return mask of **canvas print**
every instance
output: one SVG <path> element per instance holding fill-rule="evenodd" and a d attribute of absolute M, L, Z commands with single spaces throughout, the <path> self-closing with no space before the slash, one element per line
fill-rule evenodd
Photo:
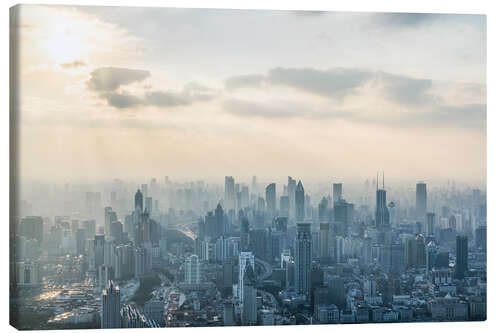
<path fill-rule="evenodd" d="M 426 322 L 486 320 L 487 195 L 486 182 L 486 15 L 458 14 L 393 13 L 31 5 L 18 5 L 10 9 L 11 169 L 10 192 L 10 324 L 20 330 L 95 328 L 123 328 Z"/>

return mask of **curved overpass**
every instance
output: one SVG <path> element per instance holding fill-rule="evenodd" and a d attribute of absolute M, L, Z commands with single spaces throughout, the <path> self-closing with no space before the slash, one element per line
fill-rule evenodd
<path fill-rule="evenodd" d="M 272 273 L 272 266 L 268 263 L 260 259 L 256 258 L 255 259 L 255 263 L 261 267 L 265 268 L 264 269 L 264 272 L 261 271 L 261 273 L 258 277 L 259 280 L 265 280 L 271 277 Z"/>

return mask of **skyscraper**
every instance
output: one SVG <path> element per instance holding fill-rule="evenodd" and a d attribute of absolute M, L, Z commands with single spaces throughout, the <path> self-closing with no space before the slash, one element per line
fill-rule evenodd
<path fill-rule="evenodd" d="M 22 219 L 19 226 L 19 231 L 20 235 L 26 237 L 26 239 L 36 239 L 42 245 L 44 229 L 42 217 L 36 216 L 30 216 Z"/>
<path fill-rule="evenodd" d="M 218 204 L 215 210 L 215 237 L 217 238 L 223 235 L 225 230 L 224 225 L 224 211 L 221 205 L 219 204 Z"/>
<path fill-rule="evenodd" d="M 234 306 L 232 302 L 230 301 L 225 301 L 223 305 L 223 325 L 226 326 L 233 326 L 234 324 Z"/>
<path fill-rule="evenodd" d="M 141 184 L 141 191 L 144 197 L 148 197 L 148 185 L 146 184 Z"/>
<path fill-rule="evenodd" d="M 323 197 L 319 204 L 318 205 L 318 218 L 320 222 L 327 222 L 328 220 L 328 201 L 326 197 Z"/>
<path fill-rule="evenodd" d="M 289 202 L 289 208 L 290 208 L 289 212 L 289 216 L 290 218 L 295 217 L 295 198 L 296 184 L 296 180 L 289 176 L 288 179 L 288 186 L 287 186 Z"/>
<path fill-rule="evenodd" d="M 426 229 L 425 227 L 426 232 L 426 236 L 434 235 L 435 219 L 435 214 L 431 212 L 427 212 L 429 213 L 426 213 Z"/>
<path fill-rule="evenodd" d="M 304 221 L 305 215 L 305 206 L 304 189 L 301 181 L 299 179 L 299 182 L 296 187 L 295 192 L 295 217 L 297 221 Z"/>
<path fill-rule="evenodd" d="M 320 223 L 319 244 L 319 252 L 320 258 L 325 259 L 329 257 L 329 248 L 330 228 L 330 224 L 328 223 Z"/>
<path fill-rule="evenodd" d="M 244 269 L 243 282 L 242 292 L 243 298 L 242 303 L 242 316 L 241 320 L 243 326 L 250 325 L 255 325 L 257 322 L 257 297 L 255 283 L 256 285 L 256 279 L 253 266 L 248 260 Z"/>
<path fill-rule="evenodd" d="M 353 218 L 354 204 L 346 202 L 343 198 L 339 200 L 334 202 L 334 218 L 335 224 L 337 229 L 335 231 L 337 235 L 347 236 L 349 224 L 353 222 Z"/>
<path fill-rule="evenodd" d="M 289 198 L 286 194 L 286 196 L 281 196 L 280 199 L 280 216 L 287 217 L 289 216 L 290 206 Z"/>
<path fill-rule="evenodd" d="M 256 193 L 257 195 L 258 190 L 257 177 L 254 175 L 253 177 L 252 175 L 251 192 L 251 193 L 255 195 Z"/>
<path fill-rule="evenodd" d="M 230 176 L 226 176 L 225 179 L 225 192 L 224 203 L 226 210 L 234 210 L 235 208 L 236 199 L 235 190 L 235 183 L 234 178 Z"/>
<path fill-rule="evenodd" d="M 200 261 L 199 263 L 198 256 L 193 254 L 186 259 L 185 266 L 185 281 L 187 284 L 191 284 L 196 285 L 201 283 Z"/>
<path fill-rule="evenodd" d="M 80 228 L 76 230 L 76 249 L 77 255 L 80 255 L 85 254 L 85 230 Z"/>
<path fill-rule="evenodd" d="M 239 270 L 238 283 L 238 287 L 239 299 L 242 303 L 244 299 L 243 288 L 245 269 L 248 263 L 249 264 L 250 264 L 253 270 L 255 267 L 255 260 L 254 256 L 252 252 L 241 252 L 239 256 Z"/>
<path fill-rule="evenodd" d="M 102 292 L 101 305 L 101 328 L 121 328 L 120 303 L 120 291 L 118 285 L 115 285 L 113 281 L 109 281 L 108 287 Z"/>
<path fill-rule="evenodd" d="M 141 212 L 143 211 L 143 196 L 142 192 L 138 189 L 135 195 L 135 210 L 137 210 Z"/>
<path fill-rule="evenodd" d="M 311 225 L 308 223 L 297 223 L 297 231 L 295 243 L 295 281 L 296 291 L 301 294 L 307 294 L 309 289 L 309 283 L 312 258 L 312 246 Z"/>
<path fill-rule="evenodd" d="M 242 251 L 246 251 L 249 249 L 250 233 L 249 221 L 247 217 L 246 216 L 242 216 L 239 218 L 240 222 L 240 239 Z"/>
<path fill-rule="evenodd" d="M 411 237 L 406 240 L 405 247 L 405 252 L 406 264 L 407 268 L 421 268 L 425 267 L 426 261 L 426 257 L 425 244 L 424 239 L 422 235 L 416 235 L 415 237 Z"/>
<path fill-rule="evenodd" d="M 112 207 L 105 207 L 104 215 L 104 219 L 105 235 L 109 237 L 111 234 L 111 224 L 116 221 L 117 221 L 117 214 L 112 209 Z"/>
<path fill-rule="evenodd" d="M 487 227 L 485 226 L 479 226 L 475 231 L 475 243 L 477 248 L 482 248 L 480 249 L 486 250 L 487 238 Z"/>
<path fill-rule="evenodd" d="M 456 255 L 455 274 L 455 278 L 459 279 L 463 279 L 468 269 L 468 240 L 467 236 L 456 235 Z"/>
<path fill-rule="evenodd" d="M 147 212 L 151 215 L 153 212 L 153 201 L 152 197 L 146 197 L 145 202 L 145 208 Z"/>
<path fill-rule="evenodd" d="M 386 191 L 383 189 L 377 189 L 376 194 L 376 205 L 375 220 L 376 228 L 380 230 L 390 225 L 390 220 L 389 211 L 387 207 L 386 200 Z"/>
<path fill-rule="evenodd" d="M 416 184 L 416 218 L 417 222 L 421 222 L 422 224 L 426 222 L 427 204 L 427 195 L 426 184 L 422 182 Z"/>
<path fill-rule="evenodd" d="M 342 183 L 334 183 L 333 186 L 333 198 L 334 202 L 340 200 L 342 197 Z"/>
<path fill-rule="evenodd" d="M 250 199 L 249 190 L 248 186 L 244 185 L 243 185 L 241 189 L 241 208 L 245 208 L 249 206 L 250 204 Z"/>
<path fill-rule="evenodd" d="M 265 192 L 267 210 L 268 214 L 273 218 L 276 212 L 276 185 L 275 183 L 271 183 L 266 187 Z"/>
<path fill-rule="evenodd" d="M 95 235 L 94 240 L 93 246 L 94 250 L 93 251 L 94 255 L 95 269 L 98 269 L 98 267 L 104 264 L 104 252 L 105 236 L 103 235 Z"/>

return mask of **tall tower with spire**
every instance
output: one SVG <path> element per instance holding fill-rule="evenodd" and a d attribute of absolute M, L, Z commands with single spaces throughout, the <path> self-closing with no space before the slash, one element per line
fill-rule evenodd
<path fill-rule="evenodd" d="M 138 189 L 135 195 L 135 207 L 134 207 L 136 211 L 142 212 L 143 210 L 143 196 L 142 192 Z"/>
<path fill-rule="evenodd" d="M 382 173 L 382 188 L 379 188 L 379 175 L 377 171 L 377 180 L 376 201 L 375 220 L 375 224 L 376 228 L 380 230 L 389 227 L 390 223 L 390 218 L 386 200 L 385 179 L 384 173 Z"/>
<path fill-rule="evenodd" d="M 304 197 L 305 199 L 304 189 L 301 180 L 299 180 L 295 190 L 295 217 L 298 222 L 304 221 L 305 215 L 305 202 Z"/>

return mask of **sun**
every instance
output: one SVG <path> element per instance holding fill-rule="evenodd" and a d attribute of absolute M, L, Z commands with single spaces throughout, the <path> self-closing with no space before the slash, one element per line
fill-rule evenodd
<path fill-rule="evenodd" d="M 46 38 L 43 42 L 43 47 L 49 58 L 58 64 L 71 62 L 73 61 L 86 59 L 89 49 L 85 34 L 79 27 L 77 24 L 72 24 L 69 22 L 57 22 L 57 24 L 52 25 Z"/>

